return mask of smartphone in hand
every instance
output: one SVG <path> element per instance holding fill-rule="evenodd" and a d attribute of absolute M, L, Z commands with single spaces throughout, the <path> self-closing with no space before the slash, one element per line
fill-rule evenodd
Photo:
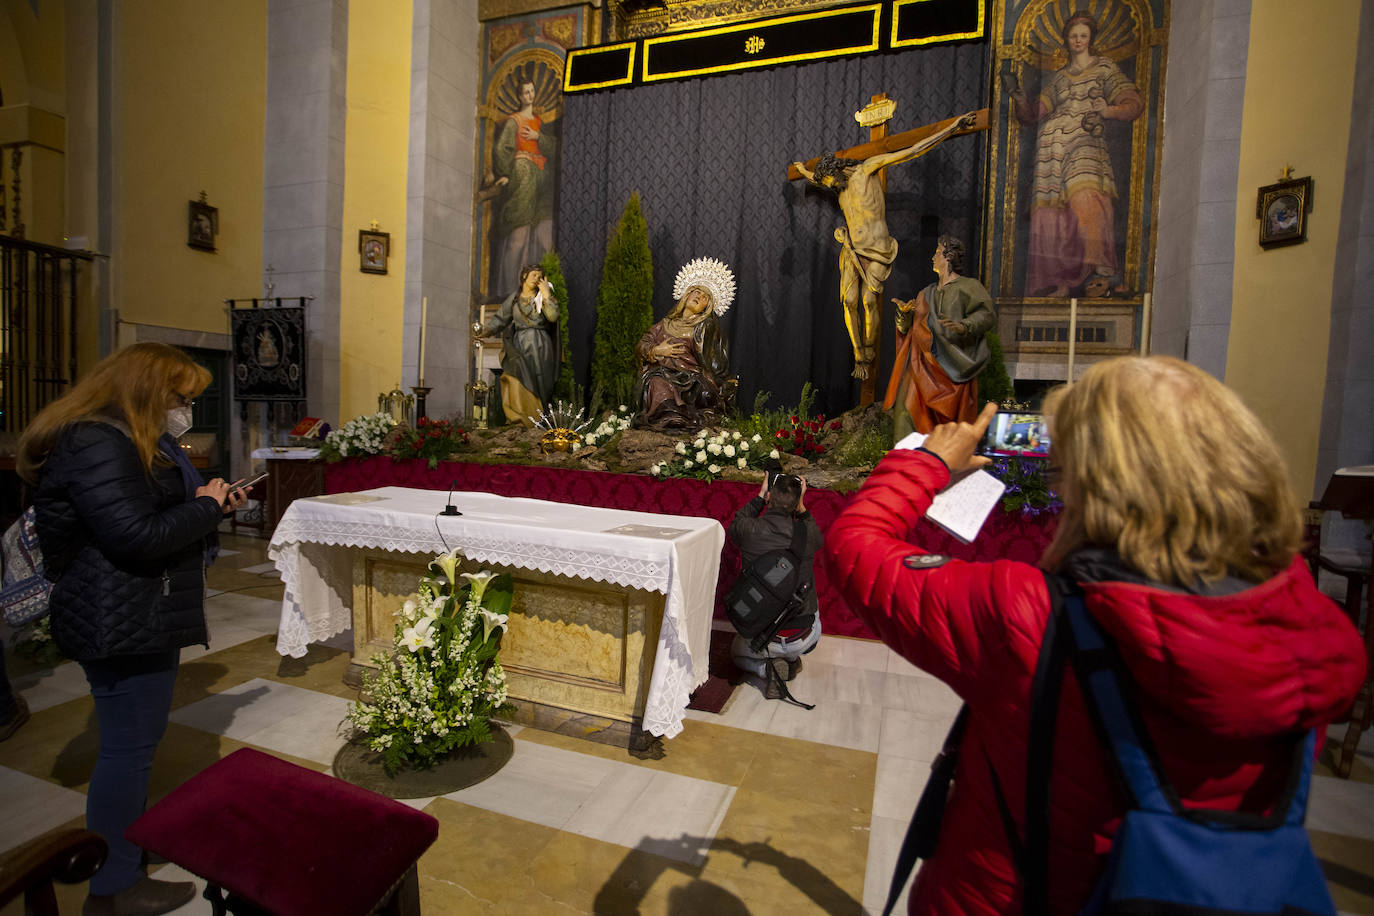
<path fill-rule="evenodd" d="M 269 476 L 269 472 L 263 472 L 254 476 L 240 479 L 239 481 L 230 484 L 230 490 L 246 490 L 251 488 L 264 480 Z"/>

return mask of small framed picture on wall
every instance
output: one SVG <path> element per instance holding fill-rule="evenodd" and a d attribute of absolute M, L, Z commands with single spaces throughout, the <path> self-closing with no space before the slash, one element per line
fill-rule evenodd
<path fill-rule="evenodd" d="M 200 201 L 189 201 L 188 234 L 187 245 L 194 249 L 212 252 L 216 250 L 215 239 L 218 229 L 218 209 L 206 203 L 206 195 L 202 192 Z"/>
<path fill-rule="evenodd" d="M 1257 217 L 1260 221 L 1258 243 L 1265 249 L 1306 242 L 1307 219 L 1311 209 L 1312 195 L 1312 181 L 1310 177 L 1287 180 L 1259 188 L 1257 203 Z"/>
<path fill-rule="evenodd" d="M 389 241 L 389 233 L 372 230 L 360 230 L 359 236 L 360 272 L 384 275 L 388 273 Z"/>

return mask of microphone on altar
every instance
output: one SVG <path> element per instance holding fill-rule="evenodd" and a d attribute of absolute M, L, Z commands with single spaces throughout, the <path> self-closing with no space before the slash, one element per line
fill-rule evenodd
<path fill-rule="evenodd" d="M 442 513 L 445 516 L 458 516 L 462 514 L 453 503 L 452 494 L 456 486 L 457 481 L 455 477 L 451 482 L 446 505 Z"/>

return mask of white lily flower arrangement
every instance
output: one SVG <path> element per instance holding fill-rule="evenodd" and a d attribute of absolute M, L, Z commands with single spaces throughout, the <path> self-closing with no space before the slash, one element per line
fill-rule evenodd
<path fill-rule="evenodd" d="M 395 615 L 394 653 L 373 656 L 378 673 L 364 676 L 362 695 L 367 699 L 349 705 L 347 716 L 354 737 L 381 755 L 386 772 L 431 766 L 455 749 L 492 740 L 490 718 L 508 707 L 506 677 L 498 657 L 501 639 L 508 625 L 513 590 L 511 577 L 490 572 L 456 573 L 461 559 L 453 552 L 434 558 L 419 586 L 416 598 L 406 600 Z"/>

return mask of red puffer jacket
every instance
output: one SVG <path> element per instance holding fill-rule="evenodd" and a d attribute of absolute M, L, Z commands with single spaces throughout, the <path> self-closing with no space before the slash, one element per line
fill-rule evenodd
<path fill-rule="evenodd" d="M 1021 910 L 1020 888 L 988 770 L 995 769 L 1024 837 L 1025 778 L 1031 682 L 1051 605 L 1042 573 L 1030 565 L 1008 561 L 907 567 L 903 559 L 923 552 L 903 539 L 950 477 L 942 461 L 923 451 L 894 451 L 886 456 L 826 536 L 835 577 L 850 603 L 884 642 L 913 663 L 949 684 L 970 706 L 971 714 L 937 852 L 921 869 L 911 896 L 910 913 L 1013 913 Z M 1169 777 L 1189 807 L 1261 810 L 1275 798 L 1291 761 L 1291 747 L 1275 737 L 1324 725 L 1344 713 L 1365 675 L 1365 655 L 1358 633 L 1337 606 L 1317 591 L 1304 565 L 1298 561 L 1266 582 L 1226 594 L 1202 596 L 1140 582 L 1081 579 L 1088 609 L 1115 640 L 1138 686 L 1137 699 Z M 1092 888 L 1124 807 L 1071 672 L 1065 676 L 1050 789 L 1050 897 L 1054 913 L 1076 912 Z"/>

